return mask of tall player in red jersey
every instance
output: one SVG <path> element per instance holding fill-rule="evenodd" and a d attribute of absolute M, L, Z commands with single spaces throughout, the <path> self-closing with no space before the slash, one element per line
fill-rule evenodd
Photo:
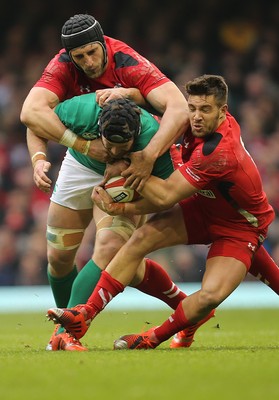
<path fill-rule="evenodd" d="M 167 210 L 155 215 L 132 235 L 128 242 L 122 247 L 103 273 L 97 286 L 86 304 L 78 306 L 73 309 L 59 309 L 49 310 L 49 317 L 62 323 L 69 332 L 76 334 L 74 324 L 78 323 L 83 335 L 87 330 L 91 320 L 102 310 L 111 299 L 123 290 L 133 276 L 141 260 L 146 254 L 161 248 L 182 244 L 210 244 L 201 289 L 182 300 L 173 314 L 160 326 L 140 334 L 126 335 L 115 341 L 115 349 L 153 349 L 176 333 L 171 347 L 181 347 L 183 343 L 183 330 L 199 324 L 205 318 L 233 292 L 243 280 L 255 260 L 265 258 L 262 244 L 266 237 L 268 228 L 274 217 L 274 212 L 266 197 L 262 187 L 262 182 L 257 168 L 242 142 L 240 128 L 237 122 L 227 111 L 228 88 L 222 76 L 204 75 L 189 82 L 186 86 L 189 106 L 191 130 L 186 131 L 183 142 L 183 165 L 164 181 L 153 176 L 149 178 L 141 192 L 143 199 L 131 203 L 115 204 L 101 187 L 96 187 L 93 194 L 94 201 L 103 209 L 112 214 L 139 214 L 152 213 L 162 210 Z"/>
<path fill-rule="evenodd" d="M 184 131 L 188 124 L 187 101 L 177 86 L 160 71 L 157 67 L 126 44 L 121 41 L 105 36 L 99 23 L 94 17 L 86 14 L 80 14 L 72 17 L 63 25 L 61 38 L 64 48 L 48 64 L 41 77 L 31 90 L 26 98 L 21 111 L 21 120 L 29 129 L 28 133 L 29 141 L 32 132 L 39 137 L 56 141 L 103 161 L 107 158 L 99 141 L 86 141 L 77 137 L 74 133 L 69 131 L 53 112 L 53 108 L 60 102 L 74 96 L 90 92 L 96 92 L 98 105 L 103 106 L 105 101 L 118 97 L 128 97 L 144 108 L 153 107 L 162 117 L 158 132 L 143 151 L 131 154 L 131 164 L 123 174 L 127 179 L 127 184 L 135 188 L 140 188 L 150 175 L 155 160 L 167 150 Z M 34 147 L 42 153 L 46 153 L 46 148 L 43 142 L 39 145 L 35 138 Z M 32 161 L 43 158 L 43 154 L 38 154 Z M 50 181 L 43 177 L 46 182 L 45 189 L 49 188 Z M 30 155 L 34 157 L 33 148 L 30 144 Z"/>

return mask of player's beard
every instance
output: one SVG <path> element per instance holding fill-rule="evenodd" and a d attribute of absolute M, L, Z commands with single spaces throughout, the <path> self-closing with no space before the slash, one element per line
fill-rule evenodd
<path fill-rule="evenodd" d="M 216 118 L 209 120 L 211 121 L 197 122 L 192 122 L 191 126 L 192 130 L 192 133 L 194 137 L 201 138 L 210 136 L 216 130 L 220 124 L 219 116 L 214 117 Z"/>
<path fill-rule="evenodd" d="M 89 78 L 94 79 L 98 78 L 103 75 L 107 67 L 107 61 L 105 64 L 103 60 L 103 63 L 96 66 L 95 68 L 86 70 L 84 69 L 85 74 L 89 77 Z"/>
<path fill-rule="evenodd" d="M 84 70 L 85 74 L 91 79 L 95 79 L 100 77 L 104 72 L 104 67 L 102 66 L 97 66 L 99 67 L 89 70 Z"/>

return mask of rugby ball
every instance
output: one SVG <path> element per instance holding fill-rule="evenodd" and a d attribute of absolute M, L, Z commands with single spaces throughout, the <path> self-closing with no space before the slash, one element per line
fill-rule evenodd
<path fill-rule="evenodd" d="M 120 176 L 110 178 L 106 184 L 105 184 L 104 188 L 111 197 L 113 198 L 114 202 L 129 202 L 134 200 L 138 198 L 139 196 L 138 192 L 137 192 L 129 187 L 125 187 L 125 189 L 123 186 L 125 182 L 125 178 L 124 178 Z"/>

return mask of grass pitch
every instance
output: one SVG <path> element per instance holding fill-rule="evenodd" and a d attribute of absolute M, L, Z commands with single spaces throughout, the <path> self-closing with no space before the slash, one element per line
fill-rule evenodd
<path fill-rule="evenodd" d="M 279 398 L 279 309 L 244 309 L 239 310 L 218 310 L 215 318 L 200 328 L 196 335 L 194 344 L 188 349 L 170 350 L 167 341 L 154 350 L 144 351 L 112 351 L 112 341 L 123 334 L 139 332 L 151 326 L 160 324 L 170 315 L 170 311 L 114 312 L 105 311 L 96 318 L 82 343 L 88 346 L 90 351 L 82 353 L 70 352 L 48 352 L 44 350 L 53 329 L 53 324 L 47 321 L 43 314 L 1 314 L 0 343 L 0 363 L 1 367 L 0 382 L 1 399 L 20 400 L 76 399 L 80 400 L 95 399 L 129 400 L 140 399 L 177 400 L 175 399 L 254 400 L 261 399 L 274 400 Z"/>

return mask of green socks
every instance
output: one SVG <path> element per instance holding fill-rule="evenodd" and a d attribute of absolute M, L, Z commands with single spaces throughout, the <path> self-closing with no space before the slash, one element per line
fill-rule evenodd
<path fill-rule="evenodd" d="M 50 275 L 49 271 L 47 271 L 48 280 L 51 287 L 56 305 L 59 308 L 63 308 L 67 307 L 67 306 L 71 293 L 72 286 L 78 274 L 77 269 L 75 266 L 73 269 L 68 275 L 61 278 L 54 277 Z"/>
<path fill-rule="evenodd" d="M 71 296 L 67 306 L 67 308 L 73 307 L 79 304 L 85 304 L 92 293 L 95 287 L 98 282 L 102 271 L 91 259 L 81 270 L 78 274 L 73 284 L 72 289 Z"/>
<path fill-rule="evenodd" d="M 56 302 L 57 308 L 69 308 L 73 307 L 77 305 L 86 303 L 88 299 L 92 293 L 101 275 L 102 271 L 91 259 L 81 270 L 78 274 L 76 268 L 67 276 L 62 278 L 53 278 L 48 272 L 48 277 L 53 293 Z M 60 327 L 56 334 L 64 333 L 64 328 Z"/>

